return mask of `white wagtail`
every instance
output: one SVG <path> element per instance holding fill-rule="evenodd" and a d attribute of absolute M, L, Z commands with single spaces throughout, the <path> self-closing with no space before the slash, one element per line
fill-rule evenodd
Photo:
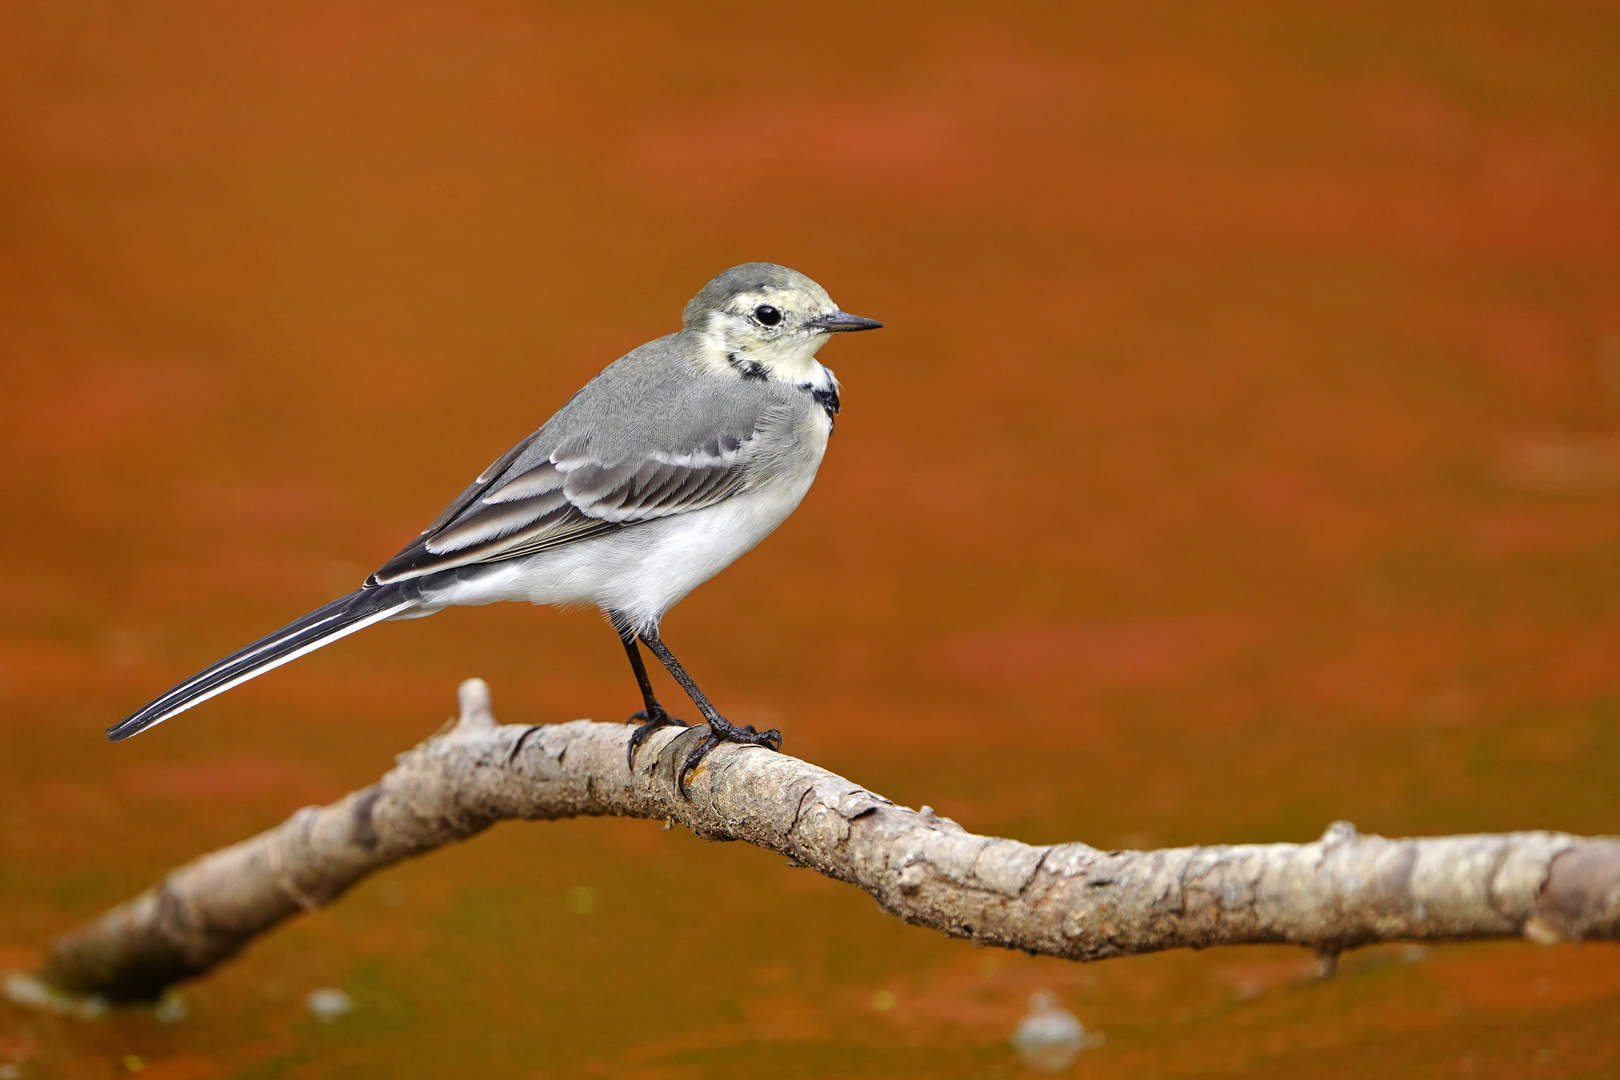
<path fill-rule="evenodd" d="M 645 703 L 627 753 L 632 768 L 637 746 L 657 727 L 686 724 L 668 715 L 655 696 L 636 641 L 644 642 L 694 701 L 710 733 L 687 754 L 677 775 L 677 787 L 717 744 L 727 741 L 780 749 L 780 732 L 733 726 L 722 717 L 659 637 L 659 623 L 668 609 L 770 534 L 798 505 L 815 478 L 839 409 L 838 381 L 814 356 L 831 333 L 877 329 L 882 323 L 841 312 L 820 285 L 794 270 L 768 263 L 749 263 L 729 269 L 708 283 L 684 309 L 682 330 L 639 347 L 606 367 L 541 427 L 492 464 L 411 543 L 346 596 L 333 601 L 203 670 L 108 730 L 110 740 L 127 738 L 244 681 L 381 620 L 427 616 L 447 606 L 517 600 L 556 605 L 594 604 L 605 612 L 623 642 Z"/>

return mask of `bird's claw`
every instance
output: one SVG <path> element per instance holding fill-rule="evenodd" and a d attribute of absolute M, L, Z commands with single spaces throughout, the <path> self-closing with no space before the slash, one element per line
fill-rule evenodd
<path fill-rule="evenodd" d="M 683 798 L 689 798 L 686 788 L 686 779 L 710 753 L 723 742 L 729 742 L 762 747 L 779 752 L 782 744 L 782 737 L 776 728 L 759 733 L 752 725 L 736 726 L 720 720 L 718 724 L 711 722 L 708 734 L 688 753 L 677 772 L 676 781 L 677 789 Z"/>
<path fill-rule="evenodd" d="M 628 718 L 627 723 L 643 722 L 630 737 L 627 749 L 627 763 L 630 769 L 634 771 L 634 760 L 636 751 L 651 733 L 663 727 L 671 726 L 688 727 L 687 722 L 671 716 L 658 705 L 653 708 L 639 711 Z"/>

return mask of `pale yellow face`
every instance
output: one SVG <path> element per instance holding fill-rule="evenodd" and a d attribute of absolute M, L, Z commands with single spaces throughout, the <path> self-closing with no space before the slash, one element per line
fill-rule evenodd
<path fill-rule="evenodd" d="M 818 368 L 813 356 L 830 335 L 824 329 L 805 326 L 807 320 L 836 313 L 839 309 L 823 289 L 811 283 L 804 285 L 767 286 L 737 293 L 709 312 L 700 333 L 709 347 L 707 361 L 743 374 L 796 383 L 808 381 Z"/>

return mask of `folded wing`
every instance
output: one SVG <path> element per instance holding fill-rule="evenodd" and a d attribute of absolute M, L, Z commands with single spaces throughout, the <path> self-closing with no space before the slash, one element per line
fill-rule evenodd
<path fill-rule="evenodd" d="M 757 457 L 760 440 L 757 432 L 744 437 L 719 436 L 683 452 L 654 451 L 626 461 L 604 462 L 587 452 L 570 452 L 566 445 L 540 457 L 530 452 L 534 437 L 517 445 L 481 476 L 425 532 L 370 577 L 367 586 L 387 584 L 461 566 L 517 558 L 638 523 L 711 506 L 741 491 L 748 483 L 751 462 Z"/>

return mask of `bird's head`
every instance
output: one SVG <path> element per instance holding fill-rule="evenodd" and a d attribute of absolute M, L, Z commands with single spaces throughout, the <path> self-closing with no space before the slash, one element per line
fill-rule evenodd
<path fill-rule="evenodd" d="M 882 323 L 842 312 L 819 284 L 799 272 L 772 263 L 747 263 L 727 270 L 708 283 L 686 306 L 683 316 L 685 330 L 702 338 L 706 359 L 748 378 L 771 378 L 798 383 L 806 379 L 814 367 L 813 355 L 831 334 L 880 328 Z"/>

